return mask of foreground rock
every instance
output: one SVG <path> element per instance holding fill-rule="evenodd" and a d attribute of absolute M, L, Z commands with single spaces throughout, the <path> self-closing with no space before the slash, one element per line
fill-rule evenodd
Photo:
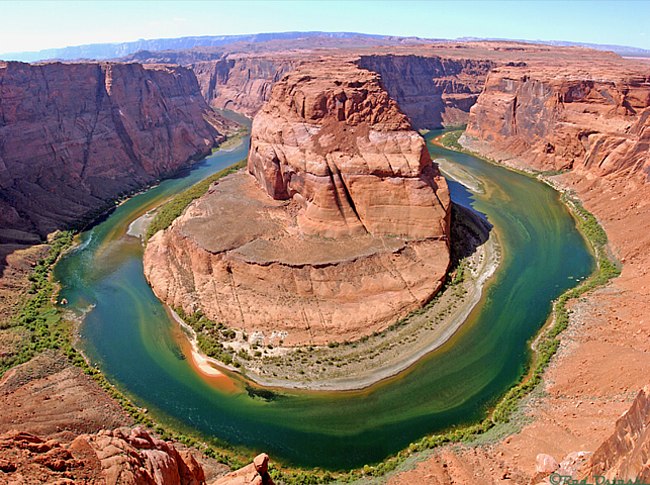
<path fill-rule="evenodd" d="M 379 84 L 377 75 L 360 69 L 351 62 L 314 63 L 288 75 L 274 87 L 272 98 L 254 120 L 248 168 L 255 178 L 241 173 L 222 181 L 192 205 L 167 231 L 156 234 L 149 242 L 145 254 L 145 273 L 158 297 L 188 313 L 200 310 L 212 320 L 240 329 L 264 343 L 315 344 L 356 339 L 382 329 L 428 301 L 439 290 L 449 263 L 449 197 L 446 183 L 432 163 L 422 138 L 412 130 L 409 121 Z"/>
<path fill-rule="evenodd" d="M 126 64 L 96 63 L 31 65 L 17 62 L 0 63 L 0 191 L 0 242 L 21 242 L 32 243 L 55 229 L 89 220 L 108 207 L 114 198 L 176 171 L 190 162 L 209 153 L 214 142 L 223 138 L 208 120 L 213 116 L 202 97 L 194 74 L 185 68 Z"/>
<path fill-rule="evenodd" d="M 104 483 L 108 485 L 197 485 L 205 483 L 204 471 L 191 453 L 178 451 L 171 445 L 155 438 L 141 428 L 119 428 L 90 435 L 80 435 L 68 444 L 52 439 L 46 440 L 28 433 L 15 431 L 0 435 L 0 474 L 11 483 L 31 484 L 58 481 L 57 483 Z"/>
<path fill-rule="evenodd" d="M 645 483 L 650 482 L 650 388 L 646 387 L 639 392 L 630 409 L 617 420 L 614 433 L 595 451 L 582 473 L 588 477 L 603 476 L 610 480 L 614 479 L 633 480 L 638 479 L 638 482 Z"/>

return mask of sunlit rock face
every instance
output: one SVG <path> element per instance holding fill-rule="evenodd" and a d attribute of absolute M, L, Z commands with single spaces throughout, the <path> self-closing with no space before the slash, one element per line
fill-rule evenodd
<path fill-rule="evenodd" d="M 47 64 L 34 65 L 12 62 L 0 64 L 0 229 L 0 240 L 28 238 L 30 233 L 43 237 L 52 230 L 93 218 L 116 197 L 173 172 L 210 152 L 215 140 L 223 139 L 209 121 L 212 114 L 201 94 L 195 76 L 190 70 L 180 67 L 109 63 Z"/>
<path fill-rule="evenodd" d="M 447 185 L 430 158 L 423 139 L 411 127 L 410 122 L 379 83 L 379 76 L 341 59 L 306 64 L 274 85 L 271 98 L 254 119 L 247 173 L 239 173 L 216 184 L 165 231 L 151 238 L 145 254 L 145 272 L 159 298 L 190 311 L 200 310 L 216 321 L 263 336 L 281 335 L 285 344 L 316 343 L 351 340 L 379 331 L 430 300 L 440 288 L 448 266 L 449 200 Z"/>

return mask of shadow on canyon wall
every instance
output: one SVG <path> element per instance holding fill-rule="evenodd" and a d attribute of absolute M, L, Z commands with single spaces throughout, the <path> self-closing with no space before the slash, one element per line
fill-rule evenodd
<path fill-rule="evenodd" d="M 474 210 L 452 202 L 451 219 L 451 261 L 450 272 L 455 270 L 461 260 L 470 256 L 489 239 L 491 231 L 493 227 L 482 214 Z"/>

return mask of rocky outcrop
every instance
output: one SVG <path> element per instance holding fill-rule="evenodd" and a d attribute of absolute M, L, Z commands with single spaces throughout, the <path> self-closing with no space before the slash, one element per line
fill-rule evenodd
<path fill-rule="evenodd" d="M 275 485 L 268 472 L 268 466 L 269 458 L 267 454 L 263 453 L 254 458 L 253 462 L 246 466 L 214 481 L 211 485 Z"/>
<path fill-rule="evenodd" d="M 446 183 L 432 163 L 422 138 L 413 131 L 407 118 L 379 84 L 379 77 L 348 62 L 335 61 L 311 64 L 291 73 L 273 87 L 272 98 L 254 120 L 248 169 L 256 177 L 241 173 L 223 180 L 193 204 L 166 231 L 157 233 L 149 242 L 145 254 L 145 274 L 159 298 L 188 312 L 202 310 L 209 318 L 240 330 L 265 343 L 297 344 L 352 340 L 381 330 L 431 299 L 440 287 L 449 263 L 449 196 Z"/>
<path fill-rule="evenodd" d="M 186 68 L 103 63 L 63 64 L 59 63 L 35 65 L 12 62 L 0 64 L 0 226 L 3 230 L 0 239 L 30 240 L 32 234 L 43 236 L 53 230 L 91 218 L 109 205 L 114 198 L 176 171 L 190 162 L 208 153 L 220 135 L 210 122 L 211 113 L 201 95 L 195 76 Z"/>
<path fill-rule="evenodd" d="M 208 103 L 213 107 L 233 110 L 251 117 L 255 115 L 270 96 L 272 84 L 280 80 L 285 73 L 294 69 L 301 61 L 293 57 L 247 56 L 233 56 L 225 55 L 219 59 L 206 61 L 194 62 L 188 65 L 194 72 L 198 80 L 201 91 Z"/>
<path fill-rule="evenodd" d="M 472 109 L 466 133 L 469 145 L 496 159 L 519 159 L 528 166 L 542 170 L 572 169 L 576 172 L 598 176 L 633 174 L 649 177 L 650 171 L 650 70 L 632 69 L 622 63 L 612 66 L 604 65 L 595 70 L 568 69 L 564 66 L 549 66 L 501 67 L 490 73 L 483 92 Z"/>
<path fill-rule="evenodd" d="M 401 236 L 411 238 L 441 238 L 448 234 L 447 211 L 449 200 L 446 183 L 432 163 L 422 137 L 413 131 L 408 119 L 379 84 L 377 75 L 367 71 L 360 71 L 349 63 L 328 63 L 290 74 L 274 88 L 273 97 L 254 120 L 248 167 L 264 190 L 275 200 L 295 199 L 302 207 L 298 214 L 298 223 L 303 233 L 331 237 L 359 234 L 370 234 L 374 236 Z"/>
<path fill-rule="evenodd" d="M 445 126 L 456 126 L 466 124 L 469 117 L 469 109 L 473 106 L 482 90 L 487 73 L 497 65 L 493 60 L 457 59 L 412 55 L 371 55 L 360 57 L 358 62 L 360 67 L 376 72 L 381 75 L 381 82 L 392 98 L 397 101 L 402 111 L 407 115 L 414 126 L 419 129 L 433 129 Z"/>
<path fill-rule="evenodd" d="M 28 433 L 13 431 L 0 436 L 0 472 L 11 483 L 29 484 L 34 483 L 69 483 L 86 483 L 114 485 L 197 485 L 205 483 L 205 475 L 202 467 L 190 452 L 180 452 L 173 446 L 152 436 L 142 428 L 118 428 L 97 433 L 80 435 L 69 444 L 53 439 L 44 439 Z"/>
<path fill-rule="evenodd" d="M 650 387 L 645 387 L 639 393 L 628 410 L 617 420 L 614 432 L 593 454 L 582 474 L 589 477 L 603 476 L 609 479 L 633 480 L 638 479 L 638 483 L 650 483 Z"/>

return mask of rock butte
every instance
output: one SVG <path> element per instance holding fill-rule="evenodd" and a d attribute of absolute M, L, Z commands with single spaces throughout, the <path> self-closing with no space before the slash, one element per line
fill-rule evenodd
<path fill-rule="evenodd" d="M 240 173 L 215 184 L 208 194 L 193 203 L 169 229 L 152 237 L 144 254 L 145 274 L 159 298 L 188 312 L 200 310 L 211 319 L 248 332 L 259 332 L 268 337 L 278 334 L 285 344 L 319 344 L 356 339 L 382 329 L 428 301 L 439 290 L 449 263 L 449 196 L 445 180 L 431 161 L 422 137 L 412 130 L 409 121 L 379 83 L 379 76 L 348 62 L 322 62 L 304 65 L 275 84 L 271 98 L 254 119 L 248 165 L 251 175 Z"/>

